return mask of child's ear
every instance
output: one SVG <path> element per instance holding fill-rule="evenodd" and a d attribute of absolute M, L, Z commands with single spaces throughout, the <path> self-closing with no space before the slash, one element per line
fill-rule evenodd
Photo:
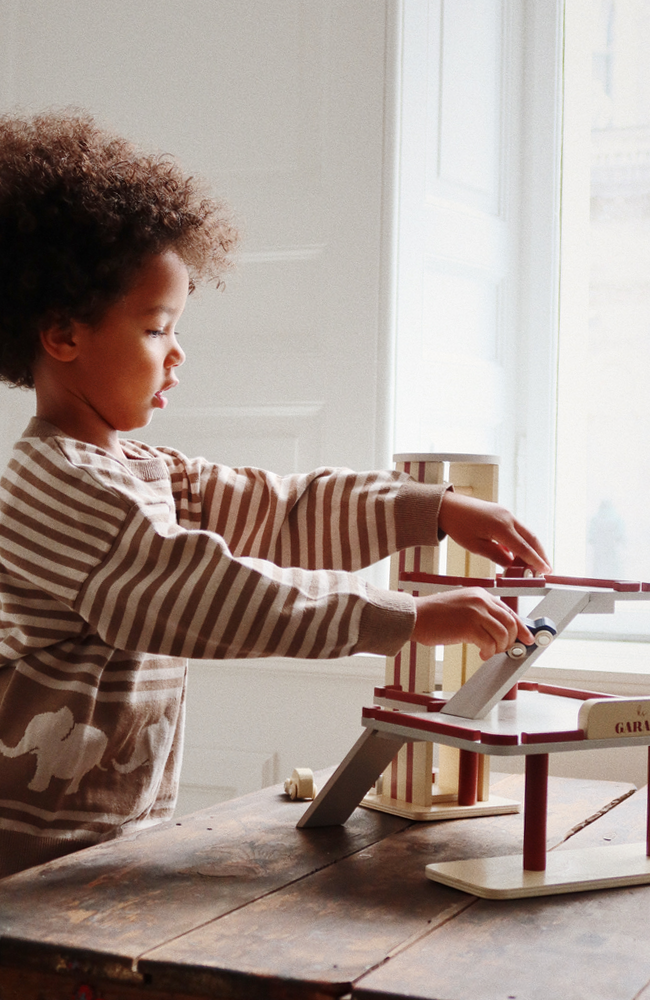
<path fill-rule="evenodd" d="M 73 361 L 78 356 L 78 347 L 74 322 L 62 323 L 55 322 L 39 332 L 40 339 L 43 350 L 56 360 L 63 362 Z"/>

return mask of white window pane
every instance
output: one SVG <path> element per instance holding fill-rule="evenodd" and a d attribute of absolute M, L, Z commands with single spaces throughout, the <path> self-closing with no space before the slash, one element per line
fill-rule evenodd
<path fill-rule="evenodd" d="M 558 542 L 555 562 L 563 571 L 605 577 L 649 580 L 650 576 L 650 394 L 647 387 L 650 374 L 650 77 L 647 54 L 650 37 L 650 4 L 628 0 L 592 0 L 581 5 L 585 19 L 584 36 L 591 41 L 591 59 L 581 64 L 591 75 L 591 125 L 583 183 L 589 186 L 589 216 L 582 261 L 577 250 L 562 273 L 565 320 L 561 327 L 558 422 Z M 615 616 L 581 617 L 575 627 L 597 633 L 650 634 L 650 614 L 620 605 Z M 574 102 L 567 115 L 580 114 L 580 84 L 575 82 L 576 66 L 567 66 L 567 100 Z M 567 328 L 572 299 L 588 311 L 583 334 Z M 579 221 L 571 232 L 573 205 L 562 199 L 568 220 L 562 236 L 570 243 L 580 228 Z M 579 138 L 564 133 L 570 156 L 580 162 Z M 576 185 L 580 167 L 573 170 L 568 162 L 569 184 Z M 586 281 L 587 297 L 582 301 L 581 281 Z M 590 113 L 584 100 L 581 113 Z"/>

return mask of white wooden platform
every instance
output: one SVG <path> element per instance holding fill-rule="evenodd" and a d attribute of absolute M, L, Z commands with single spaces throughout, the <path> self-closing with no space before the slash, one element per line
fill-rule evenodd
<path fill-rule="evenodd" d="M 447 802 L 435 802 L 429 807 L 393 799 L 384 795 L 377 795 L 374 791 L 370 791 L 359 804 L 365 807 L 415 821 L 427 821 L 431 822 L 452 819 L 462 819 L 483 816 L 517 813 L 521 811 L 521 802 L 492 794 L 486 801 L 478 801 L 472 805 L 459 805 L 456 797 L 450 795 Z"/>
<path fill-rule="evenodd" d="M 424 870 L 429 879 L 483 898 L 508 899 L 559 894 L 650 883 L 650 859 L 646 854 L 646 843 L 640 843 L 548 853 L 546 870 L 539 872 L 522 870 L 522 855 L 483 858 L 428 864 Z"/>

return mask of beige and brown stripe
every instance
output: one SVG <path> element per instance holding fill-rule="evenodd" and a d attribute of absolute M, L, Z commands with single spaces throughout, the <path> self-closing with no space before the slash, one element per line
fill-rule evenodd
<path fill-rule="evenodd" d="M 267 656 L 333 657 L 361 651 L 394 653 L 408 640 L 415 618 L 412 597 L 373 588 L 353 572 L 407 545 L 434 542 L 442 488 L 422 488 L 400 473 L 363 473 L 323 468 L 309 474 L 281 477 L 256 469 L 231 469 L 134 442 L 125 442 L 126 464 L 93 446 L 67 438 L 51 425 L 35 418 L 16 447 L 0 485 L 0 876 L 29 862 L 169 817 L 174 806 L 181 758 L 186 659 Z"/>

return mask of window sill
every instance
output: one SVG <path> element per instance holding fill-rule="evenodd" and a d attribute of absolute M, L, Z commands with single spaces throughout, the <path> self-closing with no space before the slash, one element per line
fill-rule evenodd
<path fill-rule="evenodd" d="M 526 680 L 556 683 L 560 685 L 629 696 L 650 694 L 650 644 L 639 642 L 587 640 L 583 639 L 559 638 L 525 674 Z"/>

